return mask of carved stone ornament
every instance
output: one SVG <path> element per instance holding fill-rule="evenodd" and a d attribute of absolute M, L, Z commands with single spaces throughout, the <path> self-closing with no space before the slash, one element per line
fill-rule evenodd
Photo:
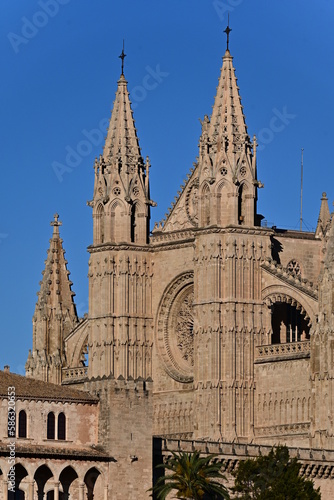
<path fill-rule="evenodd" d="M 300 264 L 294 259 L 288 263 L 287 268 L 288 272 L 292 275 L 297 277 L 300 276 L 301 276 L 301 271 Z"/>
<path fill-rule="evenodd" d="M 193 320 L 193 272 L 188 272 L 177 277 L 166 289 L 160 304 L 157 320 L 157 345 L 159 354 L 163 362 L 164 368 L 171 377 L 179 382 L 187 383 L 193 381 L 194 347 Z"/>
<path fill-rule="evenodd" d="M 189 221 L 191 222 L 193 226 L 197 227 L 198 223 L 198 179 L 192 183 L 189 187 L 186 194 L 186 202 L 185 200 L 186 211 Z"/>

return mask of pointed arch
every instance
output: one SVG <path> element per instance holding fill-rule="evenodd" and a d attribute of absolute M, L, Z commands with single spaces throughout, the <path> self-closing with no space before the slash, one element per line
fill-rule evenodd
<path fill-rule="evenodd" d="M 37 484 L 37 494 L 38 498 L 43 498 L 45 485 L 54 475 L 51 470 L 46 464 L 39 466 L 34 475 L 34 478 Z"/>
<path fill-rule="evenodd" d="M 128 241 L 128 224 L 126 218 L 126 211 L 123 201 L 116 199 L 110 207 L 111 227 L 111 242 L 118 243 L 122 241 Z"/>
<path fill-rule="evenodd" d="M 146 217 L 145 208 L 143 204 L 137 199 L 131 206 L 130 229 L 130 241 L 134 243 L 147 243 Z"/>
<path fill-rule="evenodd" d="M 73 467 L 71 466 L 66 466 L 62 471 L 59 476 L 59 480 L 62 486 L 64 495 L 65 498 L 69 498 L 69 491 L 72 483 L 79 477 L 77 473 Z"/>
<path fill-rule="evenodd" d="M 231 219 L 230 193 L 234 192 L 233 191 L 230 182 L 224 179 L 218 183 L 216 191 L 217 203 L 217 223 L 220 225 L 227 225 L 233 222 Z"/>
<path fill-rule="evenodd" d="M 245 225 L 246 223 L 247 208 L 246 205 L 246 194 L 248 190 L 248 185 L 244 182 L 240 184 L 238 191 L 238 224 L 241 225 Z"/>
<path fill-rule="evenodd" d="M 95 221 L 95 243 L 97 244 L 104 243 L 105 237 L 105 217 L 104 208 L 102 204 L 100 203 L 97 208 L 96 212 Z"/>
<path fill-rule="evenodd" d="M 206 183 L 203 184 L 201 195 L 202 207 L 201 220 L 202 226 L 206 226 L 210 225 L 211 219 L 211 195 L 209 185 Z"/>
<path fill-rule="evenodd" d="M 86 484 L 87 490 L 87 499 L 89 500 L 93 500 L 94 496 L 94 492 L 95 484 L 101 473 L 96 467 L 93 467 L 87 471 L 84 478 L 84 483 Z"/>
<path fill-rule="evenodd" d="M 16 464 L 15 465 L 15 480 L 17 485 L 19 486 L 19 485 L 24 478 L 28 476 L 28 473 L 26 469 L 22 464 L 18 463 Z"/>

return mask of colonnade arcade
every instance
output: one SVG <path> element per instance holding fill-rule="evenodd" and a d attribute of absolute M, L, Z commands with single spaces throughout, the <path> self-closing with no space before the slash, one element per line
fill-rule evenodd
<path fill-rule="evenodd" d="M 58 460 L 51 460 L 32 459 L 28 458 L 23 461 L 24 465 L 17 460 L 15 466 L 15 488 L 12 488 L 9 480 L 12 478 L 7 476 L 9 471 L 0 470 L 0 480 L 1 484 L 0 493 L 0 500 L 107 500 L 108 496 L 108 464 L 99 462 L 99 463 L 88 461 L 70 460 L 71 465 L 67 465 L 70 461 Z"/>
<path fill-rule="evenodd" d="M 270 334 L 267 344 L 282 344 L 309 341 L 311 328 L 314 321 L 314 313 L 309 304 L 304 304 L 300 297 L 295 297 L 281 287 L 270 287 L 272 290 L 277 289 L 273 292 L 265 294 L 263 298 L 264 302 L 268 307 L 270 316 Z"/>

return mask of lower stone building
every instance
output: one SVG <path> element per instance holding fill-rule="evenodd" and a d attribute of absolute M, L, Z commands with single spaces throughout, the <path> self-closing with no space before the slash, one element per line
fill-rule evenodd
<path fill-rule="evenodd" d="M 334 498 L 333 480 L 334 338 L 333 320 L 334 280 L 334 229 L 325 192 L 322 196 L 316 232 L 293 231 L 262 225 L 263 216 L 257 212 L 258 189 L 264 187 L 257 175 L 257 141 L 249 137 L 230 50 L 226 49 L 211 117 L 204 116 L 197 160 L 184 181 L 166 217 L 150 231 L 150 213 L 155 204 L 150 195 L 150 160 L 141 156 L 123 64 L 104 148 L 94 165 L 94 184 L 92 200 L 88 202 L 93 214 L 93 240 L 88 249 L 89 309 L 84 318 L 78 318 L 59 228 L 61 224 L 57 213 L 52 223 L 53 231 L 33 320 L 33 341 L 26 365 L 26 378 L 1 371 L 1 459 L 2 499 L 13 494 L 7 493 L 11 436 L 7 436 L 8 387 L 15 387 L 16 407 L 16 486 L 22 498 L 86 498 L 139 500 L 149 498 L 148 488 L 152 485 L 153 464 L 170 450 L 202 447 L 202 452 L 218 451 L 231 469 L 243 457 L 261 452 L 278 443 L 286 443 L 302 461 L 304 473 L 320 482 L 324 498 Z"/>

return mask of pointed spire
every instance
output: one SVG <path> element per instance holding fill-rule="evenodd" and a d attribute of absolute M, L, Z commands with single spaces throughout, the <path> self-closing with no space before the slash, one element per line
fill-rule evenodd
<path fill-rule="evenodd" d="M 66 366 L 66 357 L 64 340 L 78 323 L 77 313 L 73 298 L 75 294 L 71 289 L 72 283 L 69 279 L 69 273 L 64 255 L 65 253 L 59 233 L 59 228 L 62 224 L 59 220 L 59 215 L 55 214 L 54 219 L 50 224 L 54 228 L 49 248 L 39 292 L 33 319 L 33 350 L 29 354 L 26 366 L 26 375 L 35 378 L 60 384 L 62 379 L 62 367 Z"/>
<path fill-rule="evenodd" d="M 94 229 L 94 244 L 100 245 L 109 242 L 117 243 L 126 242 L 147 244 L 149 233 L 150 206 L 154 206 L 154 202 L 150 199 L 149 180 L 148 176 L 149 162 L 145 165 L 140 149 L 127 86 L 127 82 L 124 76 L 124 47 L 121 55 L 122 63 L 122 73 L 118 81 L 117 89 L 102 156 L 94 164 L 95 175 L 93 200 L 89 204 L 93 207 Z M 113 216 L 111 225 L 108 216 L 111 212 Z"/>
<path fill-rule="evenodd" d="M 204 226 L 217 223 L 223 226 L 230 224 L 252 226 L 260 224 L 256 211 L 257 195 L 257 189 L 264 186 L 257 178 L 256 155 L 256 140 L 252 143 L 249 137 L 233 64 L 233 59 L 229 50 L 229 36 L 231 31 L 229 23 L 225 31 L 227 35 L 227 49 L 223 57 L 223 62 L 212 112 L 211 119 L 206 116 L 202 122 L 202 132 L 199 145 L 199 185 L 202 185 L 204 190 L 198 200 L 199 225 Z M 218 216 L 216 212 L 215 204 L 210 202 L 210 194 L 216 190 L 210 188 L 215 182 L 219 183 L 219 188 L 222 192 L 224 206 Z"/>
<path fill-rule="evenodd" d="M 45 269 L 43 272 L 43 276 L 36 306 L 35 313 L 40 312 L 49 317 L 51 313 L 56 313 L 68 314 L 71 320 L 75 322 L 78 320 L 75 305 L 73 299 L 74 293 L 71 289 L 72 283 L 69 278 L 70 273 L 67 269 L 67 262 L 64 255 L 65 253 L 59 233 L 59 228 L 62 224 L 59 220 L 59 215 L 55 214 L 54 219 L 50 224 L 53 228 L 53 234 L 50 240 L 50 246 L 45 264 Z"/>
<path fill-rule="evenodd" d="M 328 204 L 328 200 L 327 196 L 325 192 L 322 193 L 320 212 L 319 213 L 318 221 L 315 233 L 316 238 L 320 238 L 326 236 L 330 226 L 331 220 L 331 216 Z"/>
<path fill-rule="evenodd" d="M 122 73 L 119 80 L 112 112 L 103 153 L 103 157 L 106 164 L 111 166 L 112 170 L 122 166 L 133 167 L 143 163 L 133 115 L 126 80 L 123 73 L 123 64 L 125 55 L 122 51 Z"/>
<path fill-rule="evenodd" d="M 218 135 L 222 137 L 228 148 L 234 152 L 240 150 L 241 145 L 249 142 L 249 138 L 247 130 L 246 122 L 241 103 L 241 99 L 233 65 L 233 59 L 228 49 L 223 57 L 223 62 L 212 114 L 210 126 L 209 135 Z"/>

